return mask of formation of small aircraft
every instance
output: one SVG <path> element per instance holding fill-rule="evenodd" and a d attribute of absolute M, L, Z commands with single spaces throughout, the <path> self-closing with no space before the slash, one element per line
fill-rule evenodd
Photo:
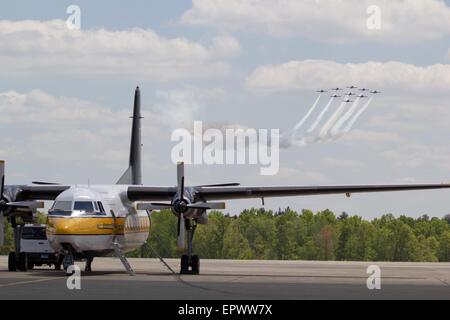
<path fill-rule="evenodd" d="M 342 101 L 346 103 L 354 102 L 355 101 L 349 99 L 349 97 L 354 96 L 361 99 L 362 98 L 367 98 L 367 96 L 363 94 L 358 94 L 358 95 L 351 91 L 348 91 L 343 95 L 347 98 Z M 369 92 L 373 95 L 378 94 L 382 92 L 376 90 L 370 91 L 370 89 L 363 87 L 364 88 L 359 88 L 353 85 L 345 87 L 351 90 L 356 89 L 363 92 Z M 343 90 L 342 88 L 336 87 L 337 88 L 332 88 L 331 91 L 337 92 L 329 97 L 333 98 L 337 98 L 342 97 L 336 94 L 336 93 Z M 322 89 L 315 91 L 318 93 L 323 93 L 328 91 L 326 90 Z"/>

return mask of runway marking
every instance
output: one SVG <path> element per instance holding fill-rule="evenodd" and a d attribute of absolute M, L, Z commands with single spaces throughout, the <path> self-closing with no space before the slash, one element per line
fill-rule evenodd
<path fill-rule="evenodd" d="M 4 284 L 0 284 L 0 288 L 15 286 L 26 284 L 38 283 L 53 280 L 57 280 L 62 278 L 43 278 L 45 279 L 30 280 L 26 281 L 22 281 L 10 283 Z"/>

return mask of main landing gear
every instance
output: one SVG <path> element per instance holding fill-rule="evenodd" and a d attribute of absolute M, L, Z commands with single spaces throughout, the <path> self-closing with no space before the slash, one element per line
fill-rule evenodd
<path fill-rule="evenodd" d="M 200 271 L 200 259 L 198 255 L 192 255 L 193 239 L 194 235 L 197 224 L 196 220 L 185 219 L 185 228 L 187 232 L 188 250 L 187 254 L 184 254 L 181 258 L 181 265 L 180 274 L 193 274 L 198 275 Z"/>
<path fill-rule="evenodd" d="M 91 265 L 92 267 L 92 263 L 94 259 L 94 257 L 87 257 L 86 260 L 85 268 L 85 272 L 91 272 L 92 270 Z"/>

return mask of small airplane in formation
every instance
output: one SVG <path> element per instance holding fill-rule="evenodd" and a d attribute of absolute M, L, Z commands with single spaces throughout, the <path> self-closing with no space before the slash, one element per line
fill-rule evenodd
<path fill-rule="evenodd" d="M 369 92 L 372 94 L 378 94 L 382 92 L 378 91 L 374 90 L 374 91 Z"/>
<path fill-rule="evenodd" d="M 365 98 L 368 96 L 366 96 L 362 94 L 361 94 L 356 97 L 361 98 Z"/>
<path fill-rule="evenodd" d="M 339 91 L 343 90 L 343 89 L 336 87 L 337 88 L 333 88 L 330 90 L 335 91 Z"/>
<path fill-rule="evenodd" d="M 315 91 L 318 93 L 324 93 L 328 91 L 322 89 L 322 90 Z"/>
<path fill-rule="evenodd" d="M 343 100 L 343 102 L 348 103 L 354 102 L 352 100 L 346 99 L 347 100 Z"/>
<path fill-rule="evenodd" d="M 352 90 L 358 88 L 356 86 L 352 85 L 353 86 L 348 86 L 347 88 Z"/>
<path fill-rule="evenodd" d="M 177 181 L 175 186 L 142 185 L 141 150 L 141 122 L 140 91 L 138 86 L 135 91 L 128 167 L 115 184 L 95 185 L 84 185 L 45 183 L 22 185 L 5 185 L 5 162 L 0 160 L 0 246 L 4 236 L 3 217 L 7 218 L 16 229 L 19 216 L 23 222 L 33 221 L 37 208 L 43 207 L 43 201 L 54 201 L 48 212 L 46 233 L 51 246 L 59 256 L 64 269 L 68 270 L 75 260 L 86 260 L 85 271 L 91 271 L 91 265 L 94 258 L 114 254 L 119 258 L 128 272 L 133 275 L 133 270 L 123 254 L 134 250 L 145 244 L 149 235 L 151 223 L 151 214 L 153 210 L 169 209 L 178 219 L 176 234 L 179 247 L 186 251 L 181 257 L 180 274 L 200 274 L 200 258 L 193 253 L 193 240 L 197 225 L 208 223 L 208 210 L 225 208 L 224 200 L 278 197 L 285 197 L 342 194 L 348 196 L 353 193 L 383 192 L 450 188 L 450 184 L 412 184 L 378 185 L 284 186 L 268 186 L 244 187 L 237 183 L 186 186 L 183 162 L 177 164 Z M 20 270 L 26 270 L 26 255 L 17 257 L 12 251 L 8 260 L 9 270 L 14 271 L 16 264 L 24 267 Z"/>
<path fill-rule="evenodd" d="M 335 98 L 342 97 L 336 94 L 330 96 L 331 98 Z"/>

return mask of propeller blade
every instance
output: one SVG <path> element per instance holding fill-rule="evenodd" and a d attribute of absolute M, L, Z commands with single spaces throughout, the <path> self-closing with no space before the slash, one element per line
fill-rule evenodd
<path fill-rule="evenodd" d="M 224 202 L 209 202 L 211 203 L 203 202 L 197 202 L 199 203 L 190 204 L 186 205 L 189 207 L 187 208 L 196 209 L 225 209 L 226 205 Z"/>
<path fill-rule="evenodd" d="M 178 195 L 179 195 L 181 200 L 183 199 L 184 189 L 184 162 L 178 162 L 177 165 L 177 179 Z"/>
<path fill-rule="evenodd" d="M 0 195 L 0 199 L 3 198 L 4 186 L 4 182 L 5 178 L 4 176 L 5 162 L 4 160 L 0 160 L 0 176 L 1 180 Z"/>
<path fill-rule="evenodd" d="M 227 187 L 236 186 L 240 186 L 240 183 L 225 183 L 221 184 L 217 184 L 205 185 L 201 185 L 195 187 Z"/>
<path fill-rule="evenodd" d="M 19 201 L 17 202 L 9 202 L 6 204 L 8 207 L 22 209 L 31 209 L 44 208 L 44 202 L 36 201 Z"/>
<path fill-rule="evenodd" d="M 180 215 L 178 227 L 178 236 L 177 240 L 178 248 L 183 249 L 185 248 L 185 242 L 186 238 L 185 231 L 185 222 L 184 217 L 181 216 L 183 215 Z"/>
<path fill-rule="evenodd" d="M 168 203 L 141 203 L 139 202 L 135 204 L 135 209 L 138 210 L 162 210 L 173 207 L 173 205 Z"/>
<path fill-rule="evenodd" d="M 179 197 L 180 195 L 180 200 L 184 200 L 184 175 L 181 179 L 181 186 L 179 190 L 180 190 Z"/>

